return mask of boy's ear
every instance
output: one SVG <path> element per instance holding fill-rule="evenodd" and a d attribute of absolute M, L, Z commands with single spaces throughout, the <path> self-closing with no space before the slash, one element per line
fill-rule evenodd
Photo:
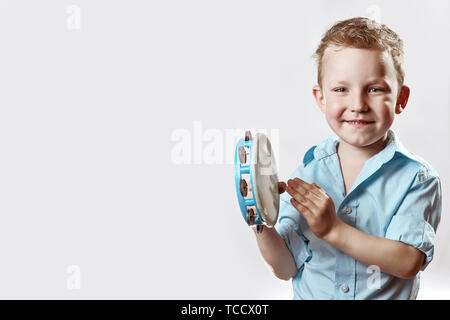
<path fill-rule="evenodd" d="M 316 85 L 314 86 L 313 87 L 313 95 L 320 110 L 325 114 L 326 108 L 326 101 L 325 96 L 324 96 L 320 87 L 321 86 Z"/>
<path fill-rule="evenodd" d="M 402 113 L 403 111 L 406 107 L 410 93 L 410 88 L 405 85 L 403 85 L 400 90 L 397 100 L 395 108 L 395 113 L 398 114 Z"/>

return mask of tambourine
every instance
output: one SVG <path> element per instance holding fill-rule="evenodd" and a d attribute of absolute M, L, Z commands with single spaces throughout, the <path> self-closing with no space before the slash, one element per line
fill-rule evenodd
<path fill-rule="evenodd" d="M 238 202 L 244 219 L 248 225 L 257 225 L 257 232 L 262 232 L 264 224 L 272 228 L 276 224 L 278 217 L 280 198 L 278 187 L 278 176 L 275 158 L 270 141 L 266 135 L 258 132 L 253 139 L 250 131 L 246 131 L 244 139 L 240 139 L 237 144 L 235 154 L 235 179 Z"/>

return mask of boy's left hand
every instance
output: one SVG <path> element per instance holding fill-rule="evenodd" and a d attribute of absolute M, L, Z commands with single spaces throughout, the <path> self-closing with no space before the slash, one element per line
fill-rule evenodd
<path fill-rule="evenodd" d="M 337 217 L 333 201 L 326 192 L 314 183 L 310 184 L 298 178 L 288 180 L 286 191 L 292 196 L 291 201 L 292 205 L 299 211 L 306 220 L 311 230 L 317 237 L 322 239 L 328 236 L 335 227 L 341 222 Z"/>

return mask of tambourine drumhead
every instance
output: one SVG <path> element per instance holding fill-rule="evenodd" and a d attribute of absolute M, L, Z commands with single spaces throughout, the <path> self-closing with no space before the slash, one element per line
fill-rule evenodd
<path fill-rule="evenodd" d="M 273 151 L 269 140 L 266 135 L 258 132 L 253 140 L 251 134 L 248 130 L 244 139 L 239 140 L 236 148 L 235 161 L 235 177 L 238 200 L 243 217 L 249 225 L 260 225 L 265 224 L 269 226 L 273 226 L 277 223 L 280 199 L 278 188 L 278 183 L 277 168 Z"/>
<path fill-rule="evenodd" d="M 251 168 L 255 198 L 256 203 L 260 213 L 265 223 L 270 226 L 274 226 L 277 222 L 279 209 L 280 197 L 278 189 L 278 181 L 277 168 L 273 151 L 269 140 L 267 136 L 261 133 L 257 133 L 255 139 L 255 144 L 253 151 L 254 152 L 253 156 L 254 162 Z"/>

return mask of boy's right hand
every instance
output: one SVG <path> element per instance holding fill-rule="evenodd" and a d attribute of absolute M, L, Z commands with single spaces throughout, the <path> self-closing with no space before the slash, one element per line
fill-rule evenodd
<path fill-rule="evenodd" d="M 285 192 L 287 187 L 287 184 L 284 182 L 280 181 L 279 183 L 278 181 L 278 190 L 279 194 L 281 194 Z M 253 225 L 250 226 L 256 233 L 258 225 L 255 224 Z"/>

